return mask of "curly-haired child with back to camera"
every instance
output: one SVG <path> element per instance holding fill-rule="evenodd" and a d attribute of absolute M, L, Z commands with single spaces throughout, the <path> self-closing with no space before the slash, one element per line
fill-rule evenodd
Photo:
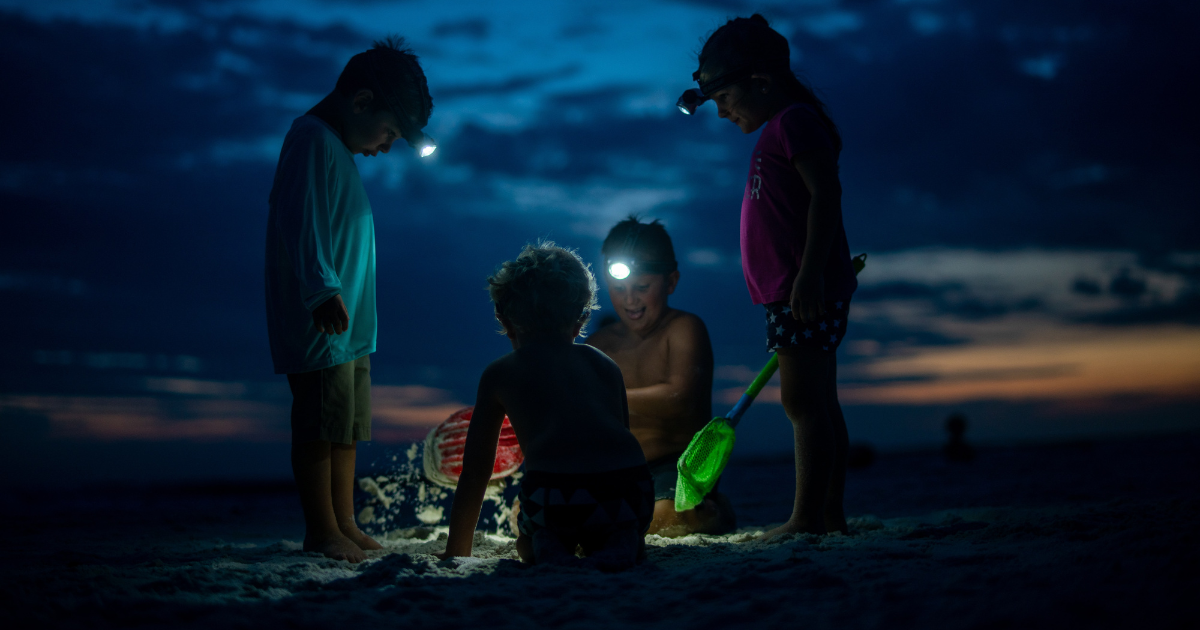
<path fill-rule="evenodd" d="M 520 492 L 519 535 L 516 546 L 521 559 L 529 563 L 570 562 L 578 545 L 600 569 L 618 570 L 632 566 L 644 557 L 644 536 L 653 515 L 653 482 L 640 446 L 628 428 L 628 407 L 621 371 L 613 361 L 593 347 L 575 343 L 596 304 L 596 282 L 590 271 L 576 253 L 547 242 L 527 246 L 515 260 L 506 262 L 487 280 L 496 315 L 514 350 L 488 365 L 481 377 L 465 448 L 463 467 L 453 505 L 445 557 L 470 556 L 485 489 L 490 477 L 503 418 L 507 413 L 525 456 L 526 471 Z"/>

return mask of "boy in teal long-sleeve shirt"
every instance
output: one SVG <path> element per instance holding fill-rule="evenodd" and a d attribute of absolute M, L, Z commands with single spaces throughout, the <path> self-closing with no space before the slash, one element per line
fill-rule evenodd
<path fill-rule="evenodd" d="M 377 327 L 375 301 L 375 249 L 372 211 L 353 157 L 356 153 L 371 156 L 388 152 L 393 142 L 401 137 L 425 156 L 432 151 L 433 141 L 422 132 L 433 107 L 421 66 L 400 38 L 391 38 L 352 58 L 339 77 L 334 91 L 293 123 L 284 141 L 269 201 L 265 278 L 268 333 L 276 373 L 286 374 L 292 393 L 292 465 L 307 525 L 303 549 L 354 562 L 365 559 L 364 551 L 381 546 L 357 528 L 352 510 L 356 441 L 370 439 L 370 354 L 375 351 Z"/>

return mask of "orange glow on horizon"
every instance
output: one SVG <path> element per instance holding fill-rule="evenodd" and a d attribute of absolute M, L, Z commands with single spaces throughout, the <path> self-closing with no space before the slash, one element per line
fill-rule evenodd
<path fill-rule="evenodd" d="M 942 347 L 922 347 L 902 356 L 883 357 L 863 364 L 854 376 L 884 381 L 839 384 L 839 399 L 846 404 L 949 404 L 984 400 L 1023 401 L 1061 401 L 1129 395 L 1176 399 L 1200 398 L 1200 329 L 1179 326 L 1118 329 L 1081 328 L 1058 329 L 1003 345 L 998 343 Z M 758 400 L 780 404 L 778 385 L 765 387 Z M 719 399 L 732 405 L 742 393 L 742 387 L 721 390 Z"/>
<path fill-rule="evenodd" d="M 0 410 L 11 410 L 42 416 L 49 422 L 52 437 L 60 439 L 96 439 L 110 441 L 224 440 L 229 439 L 275 442 L 290 442 L 289 406 L 286 402 L 246 400 L 233 397 L 115 397 L 52 395 L 0 395 Z M 373 437 L 381 444 L 421 440 L 430 429 L 466 405 L 453 401 L 449 391 L 417 385 L 403 386 L 373 386 L 372 392 Z M 246 384 L 211 382 L 202 391 L 243 392 Z M 192 391 L 195 387 L 177 386 L 169 391 Z"/>

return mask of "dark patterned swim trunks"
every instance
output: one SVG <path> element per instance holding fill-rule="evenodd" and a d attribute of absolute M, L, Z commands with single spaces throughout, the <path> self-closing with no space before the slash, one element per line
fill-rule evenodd
<path fill-rule="evenodd" d="M 653 483 L 648 467 L 640 466 L 593 474 L 573 474 L 527 471 L 523 477 L 519 496 L 521 508 L 518 519 L 518 528 L 522 534 L 532 537 L 539 529 L 551 529 L 573 550 L 575 542 L 586 548 L 602 546 L 607 537 L 619 529 L 632 528 L 640 535 L 645 534 L 653 517 L 654 505 Z"/>
<path fill-rule="evenodd" d="M 773 302 L 765 305 L 766 311 L 767 349 L 772 352 L 781 348 L 802 347 L 832 352 L 839 346 L 845 334 L 848 322 L 849 300 L 826 302 L 826 313 L 822 319 L 806 324 L 793 318 L 790 306 L 785 302 Z"/>

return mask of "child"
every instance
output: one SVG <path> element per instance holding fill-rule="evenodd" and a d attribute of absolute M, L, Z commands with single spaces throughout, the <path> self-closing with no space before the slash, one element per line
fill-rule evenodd
<path fill-rule="evenodd" d="M 602 244 L 608 292 L 620 321 L 601 328 L 587 342 L 612 358 L 620 368 L 627 388 L 631 431 L 640 444 L 654 479 L 655 509 L 649 532 L 672 537 L 696 532 L 712 534 L 730 532 L 737 526 L 729 500 L 715 492 L 695 509 L 677 513 L 674 506 L 678 459 L 697 431 L 710 421 L 713 362 L 711 343 L 704 322 L 695 315 L 669 307 L 668 296 L 673 293 L 680 276 L 669 234 L 657 220 L 647 224 L 632 216 L 614 226 Z"/>
<path fill-rule="evenodd" d="M 857 286 L 842 221 L 837 159 L 842 146 L 838 131 L 821 102 L 790 70 L 788 42 L 759 14 L 729 21 L 710 36 L 699 55 L 699 68 L 693 76 L 701 88 L 687 92 L 679 103 L 685 111 L 709 98 L 716 104 L 719 117 L 732 121 L 747 135 L 763 127 L 751 161 L 741 212 L 741 247 L 744 275 L 754 303 L 766 305 L 767 347 L 778 354 L 784 410 L 793 424 L 796 456 L 796 495 L 792 515 L 784 525 L 763 535 L 768 538 L 781 533 L 846 531 L 843 502 L 848 435 L 836 392 L 836 350 L 845 334 L 850 298 Z"/>
<path fill-rule="evenodd" d="M 292 465 L 306 523 L 304 549 L 355 563 L 365 559 L 364 551 L 382 547 L 355 526 L 352 501 L 357 440 L 370 440 L 370 354 L 376 349 L 375 254 L 372 211 L 353 158 L 355 154 L 370 156 L 388 152 L 393 142 L 401 137 L 414 147 L 428 146 L 421 129 L 426 125 L 432 106 L 423 70 L 400 38 L 391 38 L 350 59 L 337 81 L 335 90 L 293 123 L 284 141 L 269 201 L 265 272 L 268 334 L 276 373 L 286 373 L 292 394 Z"/>
<path fill-rule="evenodd" d="M 643 538 L 653 513 L 653 483 L 639 444 L 628 429 L 628 409 L 620 369 L 600 351 L 574 342 L 596 306 L 596 279 L 575 253 L 548 242 L 526 247 L 515 261 L 506 262 L 487 282 L 497 317 L 514 350 L 490 364 L 482 374 L 465 447 L 463 465 L 452 509 L 448 543 L 443 557 L 470 556 L 485 489 L 491 474 L 502 420 L 507 413 L 524 454 L 526 470 L 520 492 L 519 536 L 516 547 L 522 560 L 533 563 L 570 561 L 578 544 L 601 569 L 618 570 L 632 566 L 643 556 Z"/>

